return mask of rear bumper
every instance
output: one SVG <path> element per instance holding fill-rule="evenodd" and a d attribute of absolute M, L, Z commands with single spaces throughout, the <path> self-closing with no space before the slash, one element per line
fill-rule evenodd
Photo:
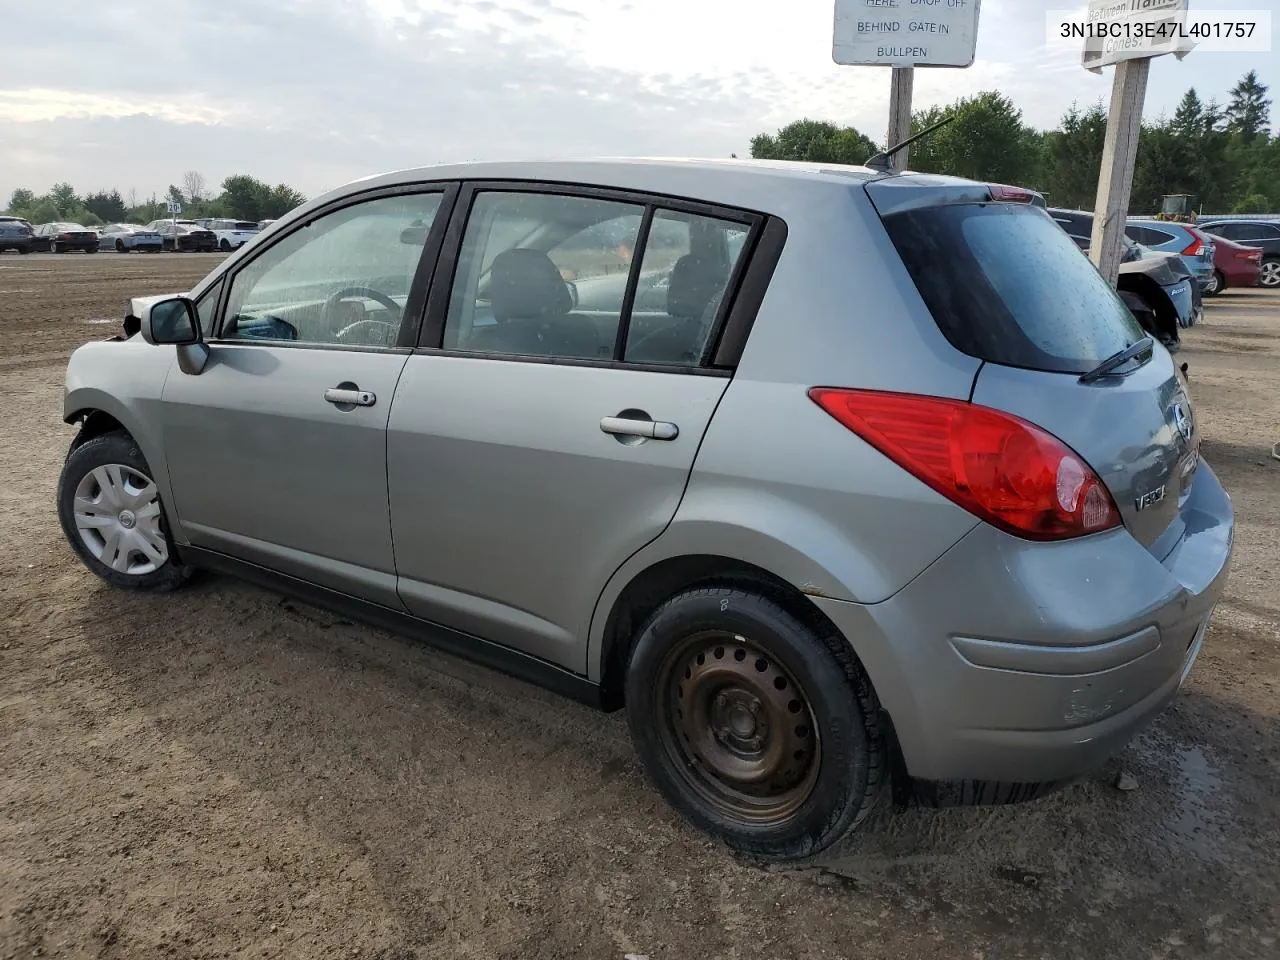
<path fill-rule="evenodd" d="M 1195 661 L 1229 572 L 1234 520 L 1229 499 L 1208 465 L 1202 465 L 1187 505 L 1188 532 L 1163 563 L 1123 530 L 1056 544 L 1031 544 L 981 524 L 892 599 L 871 606 L 818 598 L 814 600 L 853 644 L 894 724 L 908 773 L 921 780 L 972 780 L 1022 784 L 1069 780 L 1097 767 L 1151 721 L 1173 698 Z"/>

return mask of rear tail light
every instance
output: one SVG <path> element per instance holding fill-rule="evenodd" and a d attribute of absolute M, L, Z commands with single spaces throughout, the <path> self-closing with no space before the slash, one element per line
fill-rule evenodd
<path fill-rule="evenodd" d="M 1039 541 L 1063 540 L 1118 527 L 1122 522 L 1113 498 L 1094 470 L 1061 441 L 1039 427 L 1003 412 L 961 401 L 908 394 L 848 389 L 813 388 L 808 395 L 836 420 L 940 494 L 985 521 L 1016 536 Z"/>
<path fill-rule="evenodd" d="M 1238 251 L 1235 255 L 1236 259 L 1256 261 L 1261 261 L 1262 253 L 1260 250 L 1252 250 L 1248 251 Z"/>
<path fill-rule="evenodd" d="M 1204 238 L 1202 234 L 1188 226 L 1187 231 L 1192 237 L 1192 241 L 1188 247 L 1183 252 L 1183 257 L 1190 257 L 1197 256 L 1204 248 Z"/>
<path fill-rule="evenodd" d="M 71 238 L 69 233 L 64 232 L 59 234 L 59 239 L 69 240 Z"/>

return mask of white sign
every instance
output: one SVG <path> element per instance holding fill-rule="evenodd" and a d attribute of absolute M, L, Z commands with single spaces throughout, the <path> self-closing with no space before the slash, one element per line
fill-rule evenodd
<path fill-rule="evenodd" d="M 835 0 L 833 59 L 837 64 L 904 67 L 969 67 L 974 63 L 981 0 Z"/>
<path fill-rule="evenodd" d="M 1185 29 L 1188 0 L 1090 0 L 1087 16 L 1081 30 L 1085 42 L 1082 63 L 1087 70 L 1098 74 L 1103 67 L 1124 61 L 1154 57 L 1172 53 L 1182 60 L 1195 44 Z"/>
<path fill-rule="evenodd" d="M 166 208 L 168 212 L 175 214 L 180 213 L 182 209 L 182 205 L 179 202 L 170 200 L 166 202 Z"/>

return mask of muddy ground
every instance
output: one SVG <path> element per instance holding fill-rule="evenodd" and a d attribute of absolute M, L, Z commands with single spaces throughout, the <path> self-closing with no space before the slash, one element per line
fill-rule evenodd
<path fill-rule="evenodd" d="M 852 840 L 820 869 L 764 870 L 739 862 L 677 819 L 641 776 L 621 716 L 605 716 L 431 650 L 220 577 L 170 597 L 140 598 L 109 590 L 72 559 L 54 519 L 54 482 L 72 430 L 59 421 L 63 360 L 78 342 L 108 334 L 128 295 L 185 290 L 218 259 L 195 255 L 7 256 L 0 256 L 0 544 L 0 957 L 599 958 L 751 958 L 1280 957 L 1280 562 L 1280 464 L 1269 455 L 1280 434 L 1280 295 L 1232 290 L 1212 304 L 1183 352 L 1206 435 L 1205 454 L 1231 491 L 1240 517 L 1235 572 L 1199 663 L 1173 708 L 1101 773 L 1053 797 L 1017 808 L 886 813 L 877 832 Z M 1122 767 L 1138 784 L 1130 793 L 1111 786 Z"/>

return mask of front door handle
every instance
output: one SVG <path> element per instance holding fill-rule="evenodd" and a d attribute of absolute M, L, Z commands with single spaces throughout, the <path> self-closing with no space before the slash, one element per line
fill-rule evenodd
<path fill-rule="evenodd" d="M 350 388 L 335 387 L 326 389 L 324 393 L 324 399 L 329 402 L 341 407 L 366 406 L 373 406 L 377 399 L 373 392 Z"/>
<path fill-rule="evenodd" d="M 674 423 L 644 419 L 635 419 L 620 417 L 604 417 L 600 422 L 600 427 L 603 432 L 620 437 L 634 437 L 667 441 L 677 439 L 679 432 L 678 426 Z"/>

